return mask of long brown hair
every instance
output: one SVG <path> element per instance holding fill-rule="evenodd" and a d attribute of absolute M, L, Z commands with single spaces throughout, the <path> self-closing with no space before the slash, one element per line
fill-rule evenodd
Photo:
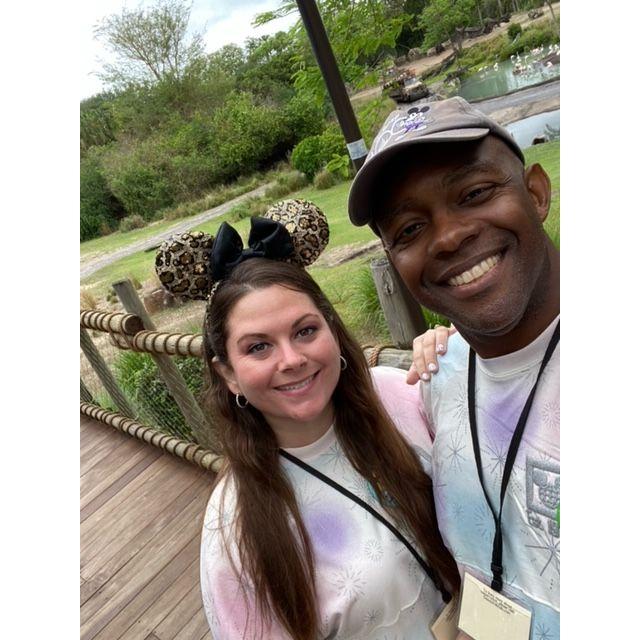
<path fill-rule="evenodd" d="M 314 280 L 300 267 L 256 257 L 240 264 L 220 286 L 207 309 L 204 327 L 204 354 L 208 376 L 205 400 L 219 430 L 219 437 L 237 493 L 236 528 L 241 567 L 255 586 L 256 601 L 263 620 L 275 616 L 294 639 L 305 640 L 315 638 L 319 625 L 314 584 L 315 572 L 312 548 L 291 484 L 281 465 L 276 437 L 261 413 L 251 406 L 241 410 L 211 361 L 214 355 L 223 363 L 228 364 L 226 348 L 227 330 L 226 321 L 235 304 L 249 292 L 277 285 L 307 294 L 327 321 L 347 362 L 348 377 L 342 374 L 333 395 L 336 436 L 351 464 L 373 486 L 380 501 L 413 536 L 427 561 L 446 588 L 453 593 L 458 591 L 460 582 L 456 564 L 446 548 L 438 530 L 431 480 L 423 470 L 416 454 L 395 427 L 377 397 L 364 355 Z M 382 495 L 391 496 L 393 500 L 383 500 Z"/>

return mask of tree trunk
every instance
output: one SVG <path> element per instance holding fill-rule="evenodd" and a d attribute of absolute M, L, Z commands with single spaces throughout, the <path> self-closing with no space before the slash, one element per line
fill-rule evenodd
<path fill-rule="evenodd" d="M 503 8 L 501 2 L 501 0 L 497 0 L 498 10 L 499 12 L 497 17 L 500 18 L 503 14 L 504 16 Z"/>
<path fill-rule="evenodd" d="M 483 25 L 483 16 L 482 16 L 480 0 L 476 0 L 476 5 L 478 13 L 479 19 L 479 25 Z"/>

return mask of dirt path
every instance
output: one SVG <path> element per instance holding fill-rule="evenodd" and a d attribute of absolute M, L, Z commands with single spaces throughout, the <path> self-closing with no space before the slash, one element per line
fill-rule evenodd
<path fill-rule="evenodd" d="M 182 233 L 194 228 L 201 223 L 224 214 L 235 205 L 252 196 L 261 197 L 273 183 L 269 183 L 239 196 L 225 203 L 196 215 L 183 220 L 157 234 L 145 238 L 115 251 L 95 257 L 95 254 L 80 262 L 80 276 L 81 280 L 91 275 L 100 269 L 116 261 L 133 254 L 159 245 L 163 240 L 174 234 Z"/>

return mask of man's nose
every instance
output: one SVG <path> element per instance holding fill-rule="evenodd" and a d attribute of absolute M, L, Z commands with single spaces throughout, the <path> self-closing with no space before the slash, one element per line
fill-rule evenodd
<path fill-rule="evenodd" d="M 431 258 L 442 258 L 449 254 L 454 253 L 479 234 L 479 226 L 475 220 L 447 208 L 443 208 L 437 212 L 433 212 L 431 222 L 432 227 L 430 235 L 431 240 L 427 250 Z"/>

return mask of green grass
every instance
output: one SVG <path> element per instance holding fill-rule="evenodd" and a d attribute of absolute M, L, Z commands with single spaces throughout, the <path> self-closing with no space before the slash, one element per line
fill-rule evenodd
<path fill-rule="evenodd" d="M 367 255 L 334 267 L 312 266 L 309 271 L 334 305 L 346 324 L 361 343 L 386 343 L 389 339 L 386 328 L 380 324 L 371 311 L 370 295 L 361 291 L 368 286 L 369 265 L 372 255 Z M 376 237 L 368 227 L 355 227 L 349 222 L 347 214 L 347 202 L 350 182 L 344 182 L 326 190 L 319 190 L 309 187 L 294 193 L 287 197 L 308 199 L 318 205 L 326 213 L 330 227 L 330 241 L 326 251 L 348 244 L 368 242 Z M 545 223 L 545 228 L 554 242 L 559 246 L 560 228 L 560 142 L 556 141 L 531 147 L 524 152 L 527 164 L 540 163 L 549 175 L 552 187 L 552 201 L 549 215 Z M 154 252 L 139 252 L 104 268 L 82 282 L 97 297 L 105 295 L 112 283 L 119 279 L 132 276 L 143 282 L 153 276 Z M 226 214 L 217 219 L 198 225 L 198 229 L 214 235 L 222 222 L 228 218 Z M 249 218 L 232 224 L 246 240 L 249 227 Z"/>

